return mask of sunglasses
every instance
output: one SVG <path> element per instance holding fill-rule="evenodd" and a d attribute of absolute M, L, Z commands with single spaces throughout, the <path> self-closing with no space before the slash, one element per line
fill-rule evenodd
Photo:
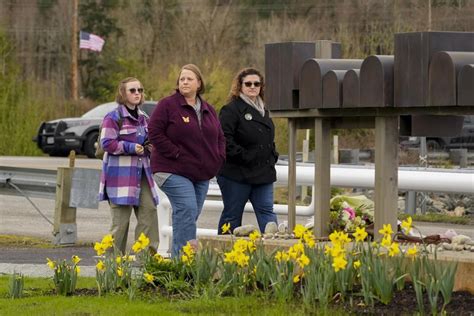
<path fill-rule="evenodd" d="M 257 88 L 261 86 L 261 82 L 257 81 L 254 82 L 248 81 L 242 83 L 244 84 L 244 85 L 249 88 L 253 86 L 252 85 L 255 87 L 257 87 Z"/>
<path fill-rule="evenodd" d="M 135 88 L 130 88 L 128 91 L 133 94 L 137 93 L 135 92 L 142 93 L 143 93 L 144 89 L 142 88 L 137 88 L 139 89 Z"/>

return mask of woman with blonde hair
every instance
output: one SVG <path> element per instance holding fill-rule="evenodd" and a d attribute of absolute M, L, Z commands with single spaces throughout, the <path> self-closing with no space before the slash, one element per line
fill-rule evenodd
<path fill-rule="evenodd" d="M 106 115 L 102 123 L 100 142 L 105 152 L 103 159 L 99 196 L 99 200 L 108 200 L 112 219 L 112 223 L 110 231 L 114 239 L 115 244 L 121 252 L 125 254 L 131 213 L 133 209 L 137 220 L 135 231 L 135 240 L 143 233 L 150 239 L 150 246 L 152 250 L 156 251 L 159 241 L 157 211 L 158 199 L 157 185 L 154 181 L 150 165 L 150 155 L 151 145 L 147 145 L 148 135 L 148 116 L 139 108 L 145 99 L 143 86 L 137 78 L 129 77 L 120 82 L 117 91 L 116 100 L 118 107 Z"/>
<path fill-rule="evenodd" d="M 172 255 L 176 257 L 188 242 L 196 248 L 196 223 L 202 209 L 207 193 L 210 179 L 216 175 L 225 160 L 225 141 L 217 115 L 213 107 L 206 102 L 201 96 L 205 90 L 205 83 L 201 72 L 196 65 L 189 64 L 182 67 L 178 76 L 175 93 L 160 100 L 151 117 L 149 126 L 150 138 L 153 148 L 151 164 L 155 179 L 160 188 L 169 198 L 172 208 L 172 216 L 173 236 Z"/>

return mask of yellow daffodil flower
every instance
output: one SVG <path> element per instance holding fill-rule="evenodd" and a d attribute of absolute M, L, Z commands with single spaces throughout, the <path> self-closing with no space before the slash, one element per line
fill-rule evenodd
<path fill-rule="evenodd" d="M 144 278 L 146 282 L 151 283 L 154 281 L 155 277 L 151 274 L 145 272 L 143 275 Z"/>
<path fill-rule="evenodd" d="M 418 253 L 418 250 L 415 244 L 413 247 L 408 249 L 407 251 L 407 255 L 411 257 L 415 257 Z"/>
<path fill-rule="evenodd" d="M 143 250 L 143 246 L 141 242 L 140 241 L 136 241 L 132 247 L 133 252 L 138 253 L 142 251 Z"/>
<path fill-rule="evenodd" d="M 384 224 L 382 229 L 379 230 L 379 233 L 385 236 L 390 235 L 394 233 L 392 229 L 391 224 Z"/>
<path fill-rule="evenodd" d="M 104 236 L 101 243 L 105 249 L 105 250 L 113 246 L 114 239 L 112 235 L 110 234 L 108 234 Z"/>
<path fill-rule="evenodd" d="M 78 276 L 80 273 L 80 267 L 79 266 L 75 266 L 75 271 Z"/>
<path fill-rule="evenodd" d="M 76 255 L 73 255 L 71 261 L 72 259 L 72 261 L 76 266 L 81 260 L 81 258 Z"/>
<path fill-rule="evenodd" d="M 300 275 L 295 275 L 293 278 L 293 283 L 298 283 L 300 280 Z"/>
<path fill-rule="evenodd" d="M 341 270 L 343 270 L 346 268 L 347 262 L 344 257 L 345 256 L 338 256 L 340 257 L 336 257 L 333 259 L 333 263 L 332 265 L 336 273 L 337 272 Z"/>
<path fill-rule="evenodd" d="M 122 257 L 121 256 L 117 256 L 115 260 L 117 264 L 120 264 L 122 261 Z"/>
<path fill-rule="evenodd" d="M 164 259 L 160 254 L 157 253 L 152 257 L 159 263 L 164 261 Z"/>
<path fill-rule="evenodd" d="M 120 267 L 118 267 L 117 270 L 117 275 L 120 277 L 124 276 L 123 275 L 123 269 Z"/>
<path fill-rule="evenodd" d="M 353 233 L 353 237 L 355 238 L 356 242 L 362 242 L 367 238 L 368 234 L 365 229 L 364 227 L 357 227 L 355 233 Z"/>
<path fill-rule="evenodd" d="M 382 246 L 387 248 L 391 246 L 392 240 L 391 235 L 385 235 L 382 240 L 381 243 Z"/>
<path fill-rule="evenodd" d="M 301 268 L 303 268 L 309 264 L 310 263 L 310 259 L 303 253 L 300 257 L 296 259 L 297 262 Z"/>
<path fill-rule="evenodd" d="M 239 254 L 236 259 L 236 263 L 241 267 L 243 267 L 247 266 L 249 261 L 250 257 L 242 253 Z"/>
<path fill-rule="evenodd" d="M 138 240 L 139 241 L 142 243 L 143 247 L 143 249 L 147 247 L 149 245 L 150 241 L 150 239 L 142 232 L 139 237 Z"/>
<path fill-rule="evenodd" d="M 187 242 L 186 244 L 182 249 L 184 254 L 191 259 L 194 255 L 194 249 L 190 243 L 191 242 Z"/>
<path fill-rule="evenodd" d="M 98 256 L 100 256 L 104 254 L 106 250 L 105 246 L 101 243 L 97 242 L 94 245 L 94 249 L 96 252 Z"/>
<path fill-rule="evenodd" d="M 314 235 L 309 231 L 308 231 L 304 233 L 303 238 L 304 241 L 309 248 L 314 248 L 316 243 Z"/>
<path fill-rule="evenodd" d="M 229 232 L 230 234 L 230 227 L 231 229 L 230 223 L 226 223 L 221 226 L 222 234 L 225 234 Z"/>
<path fill-rule="evenodd" d="M 100 271 L 106 270 L 105 269 L 105 265 L 103 261 L 101 260 L 100 259 L 96 265 L 96 269 Z"/>
<path fill-rule="evenodd" d="M 389 252 L 389 256 L 392 257 L 400 253 L 399 244 L 395 242 L 391 244 L 389 250 L 388 248 Z"/>
<path fill-rule="evenodd" d="M 48 267 L 52 270 L 54 270 L 56 266 L 56 263 L 48 258 L 45 259 L 47 259 L 47 263 Z"/>
<path fill-rule="evenodd" d="M 409 217 L 407 219 L 402 221 L 401 226 L 405 234 L 409 234 L 412 228 L 412 219 L 413 218 Z"/>
<path fill-rule="evenodd" d="M 249 236 L 250 240 L 252 240 L 254 243 L 257 239 L 261 238 L 261 234 L 256 230 L 252 232 Z"/>
<path fill-rule="evenodd" d="M 354 262 L 353 265 L 355 269 L 357 269 L 361 266 L 361 262 L 362 261 L 358 260 Z"/>
<path fill-rule="evenodd" d="M 299 224 L 297 224 L 294 229 L 293 231 L 296 238 L 301 238 L 303 236 L 307 229 L 303 225 Z"/>

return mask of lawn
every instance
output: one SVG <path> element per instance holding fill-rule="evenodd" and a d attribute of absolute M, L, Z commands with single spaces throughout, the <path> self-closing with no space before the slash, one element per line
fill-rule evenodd
<path fill-rule="evenodd" d="M 7 298 L 9 278 L 8 276 L 0 276 L 0 315 L 115 315 L 145 315 L 149 314 L 164 315 L 181 315 L 185 314 L 206 315 L 293 315 L 324 314 L 317 311 L 306 310 L 299 304 L 278 303 L 263 297 L 247 296 L 241 298 L 225 297 L 211 300 L 203 297 L 189 300 L 178 299 L 174 300 L 144 292 L 138 299 L 130 301 L 126 295 L 116 294 L 110 294 L 103 297 L 94 296 L 75 296 L 69 297 L 57 296 L 52 292 L 53 286 L 51 279 L 45 278 L 25 278 L 25 297 L 15 300 Z M 79 278 L 78 289 L 87 288 L 91 289 L 95 288 L 95 278 Z M 333 315 L 344 314 L 331 311 Z"/>

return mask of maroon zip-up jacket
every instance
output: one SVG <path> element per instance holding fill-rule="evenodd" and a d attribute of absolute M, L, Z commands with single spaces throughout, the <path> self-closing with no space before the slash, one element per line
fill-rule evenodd
<path fill-rule="evenodd" d="M 193 181 L 201 181 L 210 179 L 216 175 L 225 161 L 225 140 L 219 120 L 213 107 L 200 98 L 202 118 L 200 127 L 194 108 L 186 103 L 185 97 L 178 92 L 160 100 L 153 112 L 148 125 L 149 133 L 149 139 L 153 147 L 151 158 L 151 168 L 153 173 L 160 172 L 165 172 L 183 176 Z"/>

